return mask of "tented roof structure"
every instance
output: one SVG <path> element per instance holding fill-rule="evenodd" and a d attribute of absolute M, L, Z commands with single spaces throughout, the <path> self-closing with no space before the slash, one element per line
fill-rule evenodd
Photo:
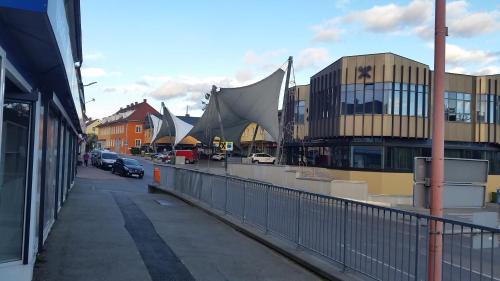
<path fill-rule="evenodd" d="M 274 140 L 278 140 L 279 136 L 278 105 L 279 96 L 282 83 L 285 72 L 283 69 L 278 69 L 269 76 L 258 82 L 247 86 L 235 88 L 221 88 L 218 92 L 212 93 L 209 103 L 198 123 L 190 130 L 188 134 L 206 143 L 210 143 L 211 139 L 216 136 L 223 137 L 228 141 L 232 141 L 239 144 L 241 134 L 250 123 L 254 122 L 258 124 L 272 136 Z M 218 113 L 219 111 L 224 132 L 224 136 L 221 136 Z"/>
<path fill-rule="evenodd" d="M 153 131 L 152 138 L 150 143 L 153 143 L 159 139 L 166 136 L 175 136 L 174 145 L 176 145 L 184 139 L 193 127 L 193 126 L 183 121 L 174 115 L 163 105 L 163 114 L 161 119 L 153 115 L 150 115 Z"/>

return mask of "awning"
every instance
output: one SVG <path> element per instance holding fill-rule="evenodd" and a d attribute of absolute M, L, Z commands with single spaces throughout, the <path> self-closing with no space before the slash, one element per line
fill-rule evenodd
<path fill-rule="evenodd" d="M 220 114 L 223 127 L 225 140 L 234 142 L 239 145 L 241 135 L 245 129 L 250 123 L 254 122 L 258 124 L 270 134 L 275 141 L 279 138 L 278 102 L 279 95 L 285 72 L 283 69 L 278 69 L 269 76 L 258 82 L 247 86 L 235 88 L 222 88 L 211 97 L 206 109 L 199 121 L 188 134 L 206 143 L 210 143 L 215 136 L 221 136 L 217 106 L 216 102 L 218 101 Z"/>

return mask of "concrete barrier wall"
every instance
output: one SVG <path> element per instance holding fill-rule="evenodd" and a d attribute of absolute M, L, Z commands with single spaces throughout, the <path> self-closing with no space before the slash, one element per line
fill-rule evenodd
<path fill-rule="evenodd" d="M 324 169 L 316 169 L 305 167 L 278 166 L 274 165 L 258 165 L 236 164 L 230 164 L 228 170 L 230 174 L 239 177 L 253 179 L 277 185 L 284 186 L 320 194 L 365 201 L 368 197 L 368 187 L 366 181 L 336 180 L 323 171 Z"/>

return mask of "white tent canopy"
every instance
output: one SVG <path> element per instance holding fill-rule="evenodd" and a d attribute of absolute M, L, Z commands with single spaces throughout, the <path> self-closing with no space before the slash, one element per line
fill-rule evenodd
<path fill-rule="evenodd" d="M 235 88 L 221 88 L 219 91 L 212 95 L 205 111 L 197 124 L 193 127 L 188 134 L 206 143 L 210 142 L 212 138 L 216 136 L 223 137 L 228 141 L 239 143 L 241 135 L 245 129 L 250 123 L 254 122 L 258 124 L 270 134 L 275 141 L 279 138 L 278 103 L 280 91 L 285 71 L 280 68 L 269 76 L 258 82 L 247 86 Z M 218 102 L 221 120 L 225 136 L 221 136 L 217 105 Z"/>
<path fill-rule="evenodd" d="M 161 119 L 153 115 L 150 115 L 151 123 L 153 127 L 153 132 L 152 136 L 151 143 L 153 143 L 159 139 L 166 136 L 175 136 L 174 146 L 180 142 L 187 136 L 189 131 L 193 128 L 193 126 L 183 121 L 174 115 L 163 105 L 163 114 Z"/>

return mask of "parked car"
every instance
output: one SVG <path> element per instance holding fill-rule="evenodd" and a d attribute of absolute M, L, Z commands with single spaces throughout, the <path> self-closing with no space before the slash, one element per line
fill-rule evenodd
<path fill-rule="evenodd" d="M 217 154 L 213 154 L 211 157 L 211 159 L 217 161 L 221 161 L 225 159 L 225 154 L 223 153 L 215 153 Z"/>
<path fill-rule="evenodd" d="M 98 154 L 97 159 L 97 167 L 98 167 L 102 169 L 111 169 L 118 156 L 116 153 L 108 151 L 102 151 Z"/>
<path fill-rule="evenodd" d="M 111 171 L 114 175 L 115 173 L 122 176 L 133 176 L 137 175 L 139 179 L 140 178 L 143 178 L 144 174 L 144 170 L 142 164 L 140 164 L 137 160 L 128 158 L 117 158 L 112 167 Z"/>
<path fill-rule="evenodd" d="M 275 157 L 270 156 L 269 154 L 261 153 L 254 153 L 249 156 L 249 158 L 252 163 L 256 163 L 260 164 L 264 163 L 273 164 L 275 163 Z"/>

